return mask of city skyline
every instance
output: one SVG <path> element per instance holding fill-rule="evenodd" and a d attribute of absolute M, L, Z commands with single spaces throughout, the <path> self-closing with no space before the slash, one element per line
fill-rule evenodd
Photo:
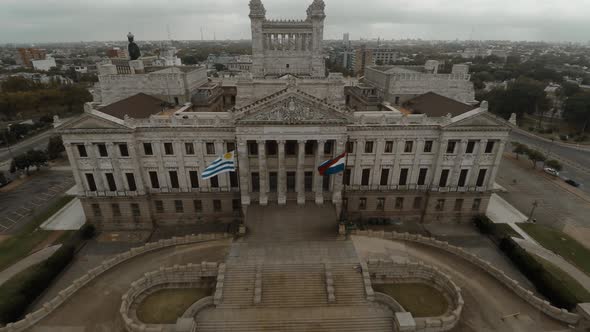
<path fill-rule="evenodd" d="M 326 1 L 326 39 L 341 39 L 344 32 L 349 32 L 352 40 L 379 38 L 386 39 L 463 40 L 564 41 L 587 42 L 590 23 L 585 21 L 583 8 L 590 7 L 585 0 L 570 1 L 566 4 L 551 2 L 538 3 L 531 0 L 518 2 L 479 0 L 480 1 L 444 3 L 438 0 L 430 0 L 411 3 L 404 0 L 371 0 L 362 7 L 349 0 Z M 48 4 L 33 4 L 33 0 L 16 1 L 7 0 L 0 14 L 0 43 L 29 43 L 124 40 L 127 31 L 133 31 L 139 40 L 168 40 L 168 26 L 171 38 L 177 40 L 200 40 L 202 27 L 205 40 L 249 39 L 248 0 L 195 1 L 181 0 L 172 5 L 152 0 L 138 1 L 134 0 L 120 1 L 85 2 L 69 0 Z M 265 0 L 268 19 L 303 19 L 306 6 L 312 1 L 288 2 L 284 0 Z"/>

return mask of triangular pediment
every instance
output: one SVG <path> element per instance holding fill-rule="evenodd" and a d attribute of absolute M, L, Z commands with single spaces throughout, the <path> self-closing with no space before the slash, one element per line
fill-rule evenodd
<path fill-rule="evenodd" d="M 476 109 L 465 114 L 452 119 L 451 123 L 444 127 L 449 128 L 464 128 L 468 127 L 472 128 L 508 130 L 511 129 L 507 122 L 486 111 L 480 109 Z"/>
<path fill-rule="evenodd" d="M 113 119 L 103 118 L 93 114 L 86 113 L 81 116 L 58 127 L 59 131 L 78 130 L 130 130 L 130 128 L 122 124 L 122 120 L 110 117 L 108 117 Z"/>
<path fill-rule="evenodd" d="M 328 124 L 340 124 L 344 125 L 352 121 L 351 117 L 338 107 L 298 90 L 290 89 L 285 89 L 252 104 L 235 110 L 234 115 L 237 124 Z"/>

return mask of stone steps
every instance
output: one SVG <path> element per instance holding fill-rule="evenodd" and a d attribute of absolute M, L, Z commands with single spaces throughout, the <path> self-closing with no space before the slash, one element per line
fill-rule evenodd
<path fill-rule="evenodd" d="M 243 265 L 245 266 L 227 266 L 225 274 L 225 279 L 221 305 L 245 306 L 252 305 L 255 285 L 256 266 Z"/>
<path fill-rule="evenodd" d="M 291 265 L 265 265 L 262 269 L 262 300 L 260 305 L 265 306 L 297 307 L 302 306 L 318 306 L 328 304 L 325 282 L 324 269 L 324 264 L 293 264 Z"/>
<path fill-rule="evenodd" d="M 283 332 L 354 332 L 389 332 L 393 331 L 393 319 L 390 317 L 351 317 L 320 319 L 282 320 L 231 321 L 215 322 L 199 322 L 197 325 L 197 332 L 258 332 L 262 331 Z"/>
<path fill-rule="evenodd" d="M 338 264 L 336 265 L 331 265 L 331 270 L 334 284 L 336 303 L 341 304 L 347 304 L 362 303 L 366 301 L 366 295 L 364 287 L 363 279 L 359 264 Z"/>

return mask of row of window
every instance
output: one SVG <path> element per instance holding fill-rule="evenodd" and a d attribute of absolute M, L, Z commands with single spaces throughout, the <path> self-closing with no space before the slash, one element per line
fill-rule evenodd
<path fill-rule="evenodd" d="M 109 157 L 109 153 L 106 144 L 102 143 L 94 143 L 99 157 Z M 120 157 L 130 157 L 127 143 L 115 143 L 118 147 Z M 221 151 L 216 151 L 215 144 L 211 142 L 205 143 L 206 155 L 217 155 Z M 184 152 L 186 156 L 195 155 L 195 148 L 194 143 L 188 142 L 184 144 Z M 165 142 L 163 145 L 165 155 L 173 155 L 175 154 L 173 142 Z M 149 156 L 154 155 L 153 143 L 143 143 L 143 149 L 144 155 Z M 77 144 L 78 153 L 79 157 L 84 158 L 88 157 L 88 152 L 85 144 Z M 229 141 L 226 145 L 227 151 L 235 151 L 235 143 Z"/>
<path fill-rule="evenodd" d="M 109 153 L 106 144 L 102 143 L 94 144 L 100 157 L 109 157 Z M 116 143 L 118 148 L 120 157 L 129 157 L 129 151 L 127 143 Z M 78 153 L 79 157 L 84 158 L 88 157 L 88 152 L 84 144 L 77 144 Z"/>
<path fill-rule="evenodd" d="M 399 178 L 397 184 L 401 186 L 408 185 L 409 168 L 401 168 Z M 440 187 L 447 187 L 449 178 L 450 170 L 448 169 L 442 169 L 438 185 Z M 389 177 L 391 169 L 387 168 L 382 168 L 379 185 L 384 186 L 389 185 Z M 370 184 L 371 169 L 367 168 L 368 169 L 362 169 L 361 178 L 361 186 L 369 186 Z M 465 187 L 467 183 L 467 177 L 469 173 L 469 169 L 462 169 L 460 172 L 457 187 Z M 416 185 L 425 185 L 428 172 L 428 168 L 420 168 Z M 487 172 L 487 169 L 480 169 L 476 181 L 476 186 L 480 187 L 484 186 Z M 343 180 L 345 185 L 349 186 L 351 183 L 352 169 L 348 167 L 345 171 Z"/>
<path fill-rule="evenodd" d="M 107 184 L 109 191 L 114 192 L 119 190 L 116 183 L 115 178 L 113 173 L 105 173 L 105 177 L 107 181 Z M 125 179 L 126 177 L 128 191 L 137 191 L 137 187 L 134 174 L 132 173 L 125 173 Z M 97 186 L 93 173 L 86 173 L 85 175 L 88 188 L 89 191 L 96 192 L 97 190 Z"/>
<path fill-rule="evenodd" d="M 196 171 L 188 171 L 189 177 L 190 187 L 193 189 L 197 189 L 200 187 L 199 180 L 199 173 Z M 180 187 L 179 179 L 177 171 L 169 171 L 168 174 L 170 180 L 170 184 L 171 188 L 175 189 L 179 189 Z M 152 189 L 160 189 L 160 183 L 157 171 L 152 171 L 148 172 L 150 179 Z M 238 188 L 239 186 L 237 173 L 231 171 L 229 174 L 231 188 Z M 209 178 L 211 188 L 220 188 L 218 176 L 216 176 L 210 179 Z"/>
<path fill-rule="evenodd" d="M 99 203 L 93 203 L 91 206 L 92 212 L 94 217 L 103 217 L 104 215 Z M 120 217 L 122 216 L 120 203 L 112 203 L 111 206 L 112 217 Z M 174 200 L 174 212 L 179 213 L 185 213 L 184 201 L 180 200 Z M 138 203 L 130 203 L 130 209 L 133 217 L 141 217 L 141 211 Z M 164 202 L 161 200 L 155 200 L 154 203 L 155 211 L 160 214 L 166 212 Z M 193 212 L 198 213 L 203 213 L 203 205 L 201 200 L 193 200 Z M 217 199 L 212 200 L 213 212 L 220 212 L 223 210 L 222 205 L 222 201 Z M 241 208 L 241 201 L 238 199 L 232 199 L 232 210 L 235 212 L 239 212 Z"/>
<path fill-rule="evenodd" d="M 414 197 L 412 205 L 412 209 L 417 210 L 421 210 L 423 206 L 423 197 Z M 378 197 L 376 200 L 376 211 L 384 211 L 385 209 L 386 197 Z M 464 205 L 465 199 L 459 198 L 455 199 L 453 211 L 458 212 L 462 211 Z M 405 197 L 396 197 L 394 207 L 397 210 L 404 210 Z M 435 206 L 435 210 L 441 212 L 445 210 L 446 199 L 438 199 Z M 472 211 L 479 211 L 481 204 L 481 198 L 475 198 L 472 203 L 471 208 Z M 367 198 L 362 196 L 359 200 L 358 210 L 367 210 Z M 345 198 L 344 204 L 347 205 L 347 202 Z"/>
<path fill-rule="evenodd" d="M 447 154 L 454 154 L 457 149 L 458 140 L 449 140 L 447 144 L 446 151 Z M 467 144 L 465 151 L 466 154 L 470 154 L 474 153 L 476 144 L 480 141 L 470 140 Z M 374 141 L 366 141 L 364 144 L 364 153 L 374 153 L 375 144 Z M 405 141 L 403 151 L 405 153 L 414 153 L 414 141 Z M 432 140 L 424 141 L 423 153 L 432 153 L 434 143 Z M 394 141 L 387 141 L 386 140 L 383 153 L 394 153 Z M 495 141 L 488 141 L 485 146 L 484 153 L 489 154 L 494 151 Z M 346 146 L 346 150 L 349 154 L 354 153 L 355 142 L 347 142 Z"/>

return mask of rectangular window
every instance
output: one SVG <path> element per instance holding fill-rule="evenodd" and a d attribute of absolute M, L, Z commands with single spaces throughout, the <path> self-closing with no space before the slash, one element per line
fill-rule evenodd
<path fill-rule="evenodd" d="M 359 201 L 359 210 L 366 210 L 367 204 L 367 199 L 365 198 L 360 198 Z"/>
<path fill-rule="evenodd" d="M 119 204 L 113 203 L 111 206 L 113 217 L 119 217 L 121 216 L 121 212 Z"/>
<path fill-rule="evenodd" d="M 487 170 L 485 169 L 480 169 L 478 175 L 476 185 L 478 187 L 482 187 L 484 184 L 485 179 Z"/>
<path fill-rule="evenodd" d="M 460 173 L 458 183 L 458 187 L 463 187 L 465 186 L 468 173 L 468 169 L 464 169 L 460 171 Z"/>
<path fill-rule="evenodd" d="M 213 205 L 215 213 L 216 212 L 220 212 L 222 211 L 222 207 L 221 200 L 213 200 Z"/>
<path fill-rule="evenodd" d="M 174 202 L 175 208 L 175 212 L 178 213 L 182 213 L 184 212 L 183 201 L 181 200 L 175 200 Z"/>
<path fill-rule="evenodd" d="M 446 153 L 449 154 L 453 154 L 455 153 L 456 143 L 458 142 L 454 141 L 448 141 L 447 146 Z"/>
<path fill-rule="evenodd" d="M 413 151 L 413 141 L 406 141 L 405 144 L 404 149 L 404 153 L 412 153 Z"/>
<path fill-rule="evenodd" d="M 377 202 L 376 209 L 380 211 L 384 211 L 385 207 L 385 198 L 377 198 Z"/>
<path fill-rule="evenodd" d="M 118 144 L 119 149 L 121 157 L 129 157 L 129 154 L 128 145 L 123 143 L 122 144 Z"/>
<path fill-rule="evenodd" d="M 215 145 L 214 143 L 206 143 L 206 151 L 207 155 L 214 155 L 216 154 Z"/>
<path fill-rule="evenodd" d="M 447 185 L 448 178 L 449 174 L 449 170 L 442 170 L 441 172 L 441 176 L 439 182 L 439 187 L 446 187 Z"/>
<path fill-rule="evenodd" d="M 232 210 L 235 212 L 240 212 L 241 210 L 241 200 L 239 199 L 233 199 L 232 202 Z"/>
<path fill-rule="evenodd" d="M 211 178 L 210 179 L 211 188 L 219 188 L 219 180 L 218 176 L 215 176 Z"/>
<path fill-rule="evenodd" d="M 252 191 L 253 192 L 259 192 L 260 190 L 260 177 L 258 172 L 255 172 L 251 173 Z"/>
<path fill-rule="evenodd" d="M 363 169 L 362 172 L 361 185 L 363 186 L 367 186 L 369 185 L 370 175 L 370 169 Z"/>
<path fill-rule="evenodd" d="M 476 141 L 468 141 L 465 153 L 468 154 L 472 154 L 474 152 Z"/>
<path fill-rule="evenodd" d="M 305 155 L 313 155 L 314 153 L 314 142 L 312 141 L 307 141 L 304 146 L 305 148 Z"/>
<path fill-rule="evenodd" d="M 78 152 L 79 157 L 84 158 L 88 157 L 87 151 L 85 145 L 81 144 L 79 144 L 75 146 L 77 146 Z"/>
<path fill-rule="evenodd" d="M 257 156 L 258 154 L 258 144 L 255 142 L 248 142 L 248 154 L 251 156 Z"/>
<path fill-rule="evenodd" d="M 191 188 L 199 188 L 199 175 L 197 171 L 189 171 L 189 176 L 191 184 Z"/>
<path fill-rule="evenodd" d="M 127 180 L 128 190 L 131 191 L 137 191 L 137 186 L 135 180 L 134 173 L 125 173 L 126 178 Z"/>
<path fill-rule="evenodd" d="M 296 142 L 292 141 L 287 141 L 285 145 L 285 151 L 286 155 L 288 155 L 292 156 L 296 154 L 297 147 Z"/>
<path fill-rule="evenodd" d="M 194 209 L 196 213 L 199 213 L 203 211 L 202 201 L 200 200 L 194 200 L 193 203 Z"/>
<path fill-rule="evenodd" d="M 351 180 L 351 174 L 352 170 L 350 168 L 346 168 L 345 171 L 343 179 L 343 184 L 347 186 L 350 186 Z"/>
<path fill-rule="evenodd" d="M 395 209 L 400 210 L 404 209 L 403 208 L 404 198 L 402 197 L 396 197 L 395 204 Z"/>
<path fill-rule="evenodd" d="M 324 151 L 324 155 L 331 155 L 333 152 L 333 142 L 331 141 L 327 141 L 324 145 L 323 147 Z"/>
<path fill-rule="evenodd" d="M 269 156 L 274 156 L 278 154 L 278 145 L 276 141 L 267 141 L 266 144 L 266 154 Z"/>
<path fill-rule="evenodd" d="M 278 180 L 278 173 L 276 172 L 269 172 L 269 186 L 270 192 L 277 192 Z"/>
<path fill-rule="evenodd" d="M 463 206 L 464 200 L 465 199 L 456 199 L 455 202 L 454 211 L 459 212 L 461 211 Z"/>
<path fill-rule="evenodd" d="M 426 153 L 431 153 L 432 151 L 433 145 L 433 141 L 431 140 L 427 141 L 425 141 L 423 152 Z"/>
<path fill-rule="evenodd" d="M 117 191 L 117 188 L 114 176 L 112 173 L 105 173 L 105 175 L 109 189 L 109 191 L 113 192 Z"/>
<path fill-rule="evenodd" d="M 481 199 L 479 198 L 477 198 L 473 200 L 472 209 L 474 211 L 479 211 L 481 204 Z"/>
<path fill-rule="evenodd" d="M 164 143 L 165 156 L 166 155 L 173 155 L 174 153 L 173 144 L 171 143 Z"/>
<path fill-rule="evenodd" d="M 287 191 L 290 192 L 295 192 L 296 184 L 296 173 L 294 172 L 287 172 Z"/>
<path fill-rule="evenodd" d="M 380 184 L 381 186 L 385 186 L 389 184 L 388 183 L 390 169 L 386 168 L 384 168 L 381 173 Z"/>
<path fill-rule="evenodd" d="M 154 201 L 154 203 L 155 208 L 156 212 L 157 213 L 164 213 L 164 206 L 163 201 L 159 200 Z"/>
<path fill-rule="evenodd" d="M 419 171 L 418 179 L 417 184 L 420 185 L 425 185 L 426 178 L 428 170 L 427 168 L 421 168 Z"/>
<path fill-rule="evenodd" d="M 143 143 L 144 153 L 146 156 L 150 156 L 153 155 L 153 151 L 152 144 L 150 143 Z"/>
<path fill-rule="evenodd" d="M 385 144 L 384 153 L 393 153 L 394 142 L 392 141 L 386 141 Z"/>
<path fill-rule="evenodd" d="M 102 217 L 102 212 L 99 204 L 91 204 L 94 217 Z"/>
<path fill-rule="evenodd" d="M 323 191 L 330 191 L 330 178 L 329 176 L 325 176 L 323 177 L 322 178 L 322 185 Z"/>
<path fill-rule="evenodd" d="M 179 188 L 179 182 L 178 175 L 176 171 L 169 171 L 169 174 L 171 186 L 172 188 L 177 189 Z"/>
<path fill-rule="evenodd" d="M 194 155 L 195 153 L 194 144 L 189 142 L 190 143 L 185 143 L 185 149 L 186 155 Z"/>
<path fill-rule="evenodd" d="M 363 152 L 368 153 L 373 153 L 373 148 L 374 142 L 372 141 L 367 141 L 369 142 L 365 142 L 365 151 Z"/>
<path fill-rule="evenodd" d="M 438 199 L 436 204 L 435 209 L 437 211 L 444 211 L 445 201 L 445 199 Z"/>
<path fill-rule="evenodd" d="M 402 168 L 400 171 L 399 185 L 402 186 L 403 186 L 407 185 L 407 181 L 409 169 L 407 168 Z"/>
<path fill-rule="evenodd" d="M 85 174 L 88 187 L 89 191 L 94 192 L 98 191 L 97 190 L 96 181 L 95 183 L 94 175 L 89 173 L 88 173 L 86 174 Z"/>
<path fill-rule="evenodd" d="M 354 142 L 348 141 L 346 144 L 346 152 L 350 154 L 354 153 Z"/>
<path fill-rule="evenodd" d="M 230 187 L 233 188 L 237 188 L 239 187 L 239 183 L 237 173 L 235 172 L 231 172 L 229 173 L 230 177 Z"/>
<path fill-rule="evenodd" d="M 234 142 L 227 142 L 226 144 L 227 148 L 227 152 L 231 152 L 236 150 L 236 146 Z"/>
<path fill-rule="evenodd" d="M 108 153 L 107 148 L 105 144 L 97 144 L 97 147 L 99 154 L 100 157 L 108 157 Z"/>
<path fill-rule="evenodd" d="M 422 208 L 422 197 L 415 197 L 414 200 L 413 204 L 413 208 L 416 210 L 418 210 Z"/>
<path fill-rule="evenodd" d="M 492 153 L 494 149 L 495 143 L 494 141 L 488 141 L 485 148 L 485 153 L 488 154 Z"/>
<path fill-rule="evenodd" d="M 304 172 L 304 188 L 305 192 L 311 192 L 313 189 L 313 172 Z"/>
<path fill-rule="evenodd" d="M 158 176 L 157 172 L 149 172 L 150 179 L 151 183 L 153 189 L 159 189 L 160 187 Z"/>
<path fill-rule="evenodd" d="M 135 217 L 137 217 L 141 216 L 140 207 L 139 209 L 139 204 L 135 203 L 132 203 L 131 206 L 132 215 Z"/>

